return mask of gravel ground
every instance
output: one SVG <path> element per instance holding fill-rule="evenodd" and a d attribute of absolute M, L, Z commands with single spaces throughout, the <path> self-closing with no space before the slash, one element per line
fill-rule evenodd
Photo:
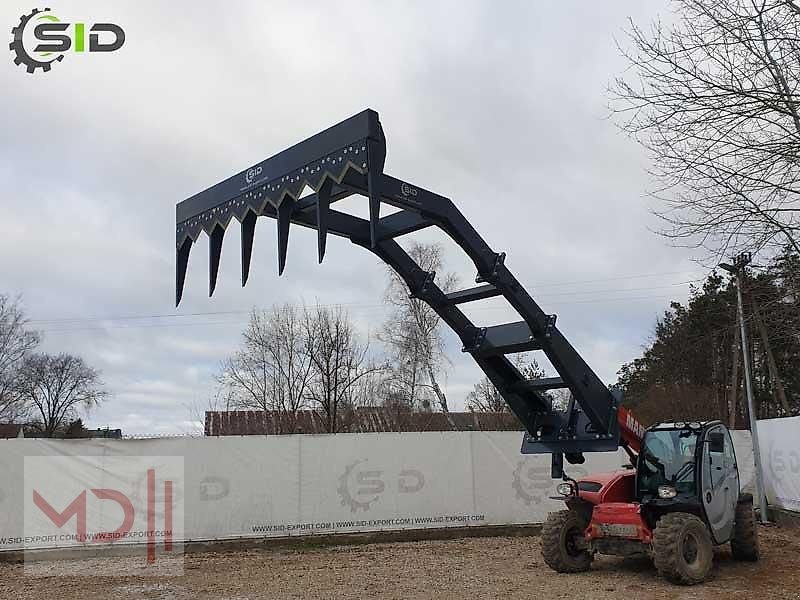
<path fill-rule="evenodd" d="M 0 564 L 0 599 L 178 599 L 333 598 L 454 599 L 459 598 L 550 599 L 579 598 L 583 600 L 619 599 L 800 599 L 799 530 L 761 527 L 763 560 L 755 564 L 733 562 L 727 547 L 718 549 L 712 578 L 706 584 L 689 588 L 672 586 L 659 579 L 649 561 L 599 557 L 590 573 L 562 576 L 545 567 L 539 553 L 538 537 L 504 537 L 339 546 L 298 550 L 252 550 L 244 552 L 206 553 L 185 556 L 184 575 L 142 575 L 132 559 L 104 559 L 105 565 L 87 561 L 60 561 L 41 564 L 49 576 L 33 576 L 20 565 Z M 110 565 L 129 576 L 52 576 L 58 569 L 77 566 L 90 573 Z M 163 570 L 176 566 L 161 562 Z"/>

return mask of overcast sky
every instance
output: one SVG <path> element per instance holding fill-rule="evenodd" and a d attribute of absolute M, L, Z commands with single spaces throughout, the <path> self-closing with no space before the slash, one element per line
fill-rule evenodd
<path fill-rule="evenodd" d="M 325 263 L 317 266 L 315 233 L 299 228 L 292 229 L 286 272 L 277 278 L 274 222 L 260 218 L 249 285 L 240 288 L 238 226 L 226 236 L 215 298 L 207 298 L 207 238 L 194 247 L 182 305 L 173 308 L 175 203 L 369 106 L 379 112 L 387 139 L 387 172 L 452 198 L 528 289 L 605 381 L 613 382 L 621 364 L 638 356 L 670 299 L 685 300 L 690 281 L 704 275 L 686 251 L 673 248 L 651 231 L 659 225 L 648 212 L 646 155 L 608 119 L 606 85 L 626 67 L 615 49 L 629 16 L 643 24 L 666 10 L 665 0 L 598 2 L 280 2 L 266 1 L 230 3 L 170 2 L 57 2 L 50 6 L 63 22 L 116 22 L 127 32 L 124 48 L 111 54 L 69 54 L 49 72 L 31 75 L 13 64 L 10 51 L 0 67 L 2 141 L 0 145 L 0 293 L 21 294 L 32 324 L 43 332 L 45 351 L 76 353 L 101 370 L 111 398 L 87 417 L 90 425 L 120 427 L 128 434 L 190 432 L 213 392 L 213 375 L 220 361 L 235 349 L 249 309 L 287 301 L 346 305 L 366 335 L 383 320 L 384 267 L 372 255 L 338 238 L 330 238 Z M 481 373 L 448 332 L 451 361 L 446 390 L 456 410 Z M 514 318 L 490 300 L 469 313 L 482 326 Z M 0 8 L 0 22 L 7 33 L 33 5 L 5 1 Z M 476 273 L 448 241 L 447 263 L 468 287 Z M 360 213 L 364 203 L 348 202 L 347 207 Z"/>

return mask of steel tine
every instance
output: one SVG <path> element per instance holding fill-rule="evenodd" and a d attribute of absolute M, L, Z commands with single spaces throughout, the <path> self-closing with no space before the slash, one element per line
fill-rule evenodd
<path fill-rule="evenodd" d="M 189 256 L 193 240 L 188 236 L 176 251 L 176 308 L 180 303 L 182 298 Z"/>
<path fill-rule="evenodd" d="M 380 198 L 381 194 L 380 185 L 380 181 L 385 158 L 385 149 L 372 140 L 368 141 L 369 165 L 367 176 L 367 190 L 368 194 L 371 247 L 375 248 L 377 244 L 378 231 L 378 224 L 380 217 Z"/>
<path fill-rule="evenodd" d="M 333 180 L 326 177 L 317 193 L 317 204 L 316 208 L 318 241 L 318 262 L 321 264 L 323 260 L 326 248 L 326 243 L 330 210 L 330 197 L 333 184 Z"/>
<path fill-rule="evenodd" d="M 293 206 L 290 200 L 285 197 L 277 209 L 278 255 L 278 269 L 279 275 L 282 275 L 285 266 L 290 222 Z"/>
<path fill-rule="evenodd" d="M 249 272 L 251 261 L 257 215 L 253 211 L 249 211 L 241 223 L 241 257 L 242 279 L 242 288 L 246 285 L 249 276 Z"/>
<path fill-rule="evenodd" d="M 221 225 L 217 224 L 212 231 L 210 236 L 209 251 L 209 261 L 210 265 L 209 274 L 209 298 L 213 295 L 216 285 L 221 255 L 222 244 L 225 230 Z"/>

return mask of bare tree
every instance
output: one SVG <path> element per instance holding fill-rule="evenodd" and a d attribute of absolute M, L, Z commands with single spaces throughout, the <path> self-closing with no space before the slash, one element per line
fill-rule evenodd
<path fill-rule="evenodd" d="M 236 398 L 236 390 L 230 385 L 223 384 L 225 378 L 224 373 L 217 375 L 218 384 L 212 391 L 212 395 L 205 400 L 198 398 L 194 398 L 184 404 L 189 416 L 189 422 L 184 428 L 184 433 L 191 435 L 201 435 L 204 429 L 207 412 L 222 412 L 229 411 L 236 407 L 235 396 Z"/>
<path fill-rule="evenodd" d="M 304 309 L 303 332 L 305 351 L 311 363 L 311 378 L 307 387 L 307 399 L 325 415 L 327 433 L 335 433 L 340 430 L 342 413 L 353 409 L 361 403 L 370 400 L 366 394 L 372 387 L 374 377 L 384 371 L 384 366 L 374 362 L 370 359 L 368 342 L 361 342 L 347 312 L 340 307 L 333 308 L 317 305 L 310 309 Z"/>
<path fill-rule="evenodd" d="M 771 385 L 772 391 L 777 404 L 779 404 L 785 416 L 791 415 L 791 410 L 783 383 L 778 369 L 769 335 L 759 309 L 759 304 L 754 294 L 750 298 L 752 310 L 752 317 L 754 318 L 756 329 L 758 332 L 763 350 Z"/>
<path fill-rule="evenodd" d="M 237 407 L 268 411 L 275 411 L 288 418 L 290 428 L 297 411 L 304 407 L 312 374 L 312 361 L 306 350 L 302 316 L 296 307 L 286 304 L 266 311 L 252 311 L 247 329 L 243 334 L 243 341 L 241 349 L 224 362 L 219 380 L 224 390 L 222 394 L 228 403 Z"/>
<path fill-rule="evenodd" d="M 264 311 L 253 311 L 240 349 L 223 363 L 219 381 L 221 385 L 215 397 L 215 406 L 246 408 L 277 413 L 276 426 L 290 432 L 295 430 L 298 411 L 309 408 L 319 411 L 325 420 L 327 431 L 334 433 L 341 430 L 343 414 L 358 406 L 372 404 L 379 378 L 386 367 L 374 362 L 369 352 L 369 344 L 361 340 L 348 314 L 342 309 L 317 305 L 312 308 L 300 308 L 287 304 Z"/>
<path fill-rule="evenodd" d="M 662 233 L 680 245 L 702 248 L 715 260 L 721 255 L 747 250 L 773 250 L 789 247 L 800 253 L 800 94 L 800 5 L 790 0 L 673 0 L 675 22 L 667 27 L 658 21 L 645 30 L 632 23 L 628 32 L 629 48 L 620 49 L 630 65 L 629 76 L 618 78 L 612 88 L 614 111 L 623 118 L 622 128 L 636 137 L 649 152 L 653 162 L 652 173 L 660 184 L 652 193 L 664 206 L 656 211 L 667 225 Z"/>
<path fill-rule="evenodd" d="M 392 359 L 392 370 L 391 385 L 393 398 L 401 397 L 413 408 L 430 408 L 432 399 L 447 416 L 451 426 L 455 427 L 449 416 L 449 407 L 445 393 L 439 383 L 439 379 L 447 363 L 441 331 L 441 319 L 423 300 L 410 297 L 406 283 L 392 270 L 388 270 L 389 279 L 385 294 L 385 301 L 393 308 L 378 337 L 385 344 Z M 457 277 L 451 273 L 441 273 L 443 268 L 442 249 L 440 245 L 414 242 L 408 251 L 409 256 L 426 272 L 437 272 L 436 283 L 445 292 L 451 291 L 457 283 Z"/>
<path fill-rule="evenodd" d="M 88 366 L 82 358 L 63 353 L 58 355 L 40 354 L 32 354 L 26 357 L 18 372 L 15 388 L 22 399 L 32 407 L 33 413 L 38 415 L 44 435 L 50 438 L 63 426 L 76 416 L 78 409 L 88 410 L 103 400 L 106 396 L 99 374 L 96 370 Z"/>
<path fill-rule="evenodd" d="M 26 408 L 24 401 L 14 388 L 15 381 L 20 368 L 25 358 L 40 343 L 38 334 L 27 329 L 27 322 L 19 301 L 0 294 L 0 420 L 12 421 L 22 416 Z"/>
<path fill-rule="evenodd" d="M 508 412 L 508 405 L 497 389 L 485 375 L 466 396 L 466 403 L 468 408 L 476 412 L 486 412 L 491 413 Z M 514 360 L 515 365 L 526 379 L 538 379 L 545 377 L 545 371 L 540 367 L 535 359 L 526 361 L 523 355 L 518 354 Z"/>
<path fill-rule="evenodd" d="M 496 388 L 485 375 L 479 382 L 475 384 L 472 391 L 470 391 L 466 398 L 466 404 L 469 410 L 479 412 L 496 413 L 508 411 L 508 407 L 504 399 Z"/>

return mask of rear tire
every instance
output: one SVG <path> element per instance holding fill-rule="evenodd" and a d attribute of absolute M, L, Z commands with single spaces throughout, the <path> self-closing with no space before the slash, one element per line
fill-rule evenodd
<path fill-rule="evenodd" d="M 554 513 L 550 513 L 542 528 L 541 542 L 543 559 L 548 566 L 559 573 L 575 573 L 589 570 L 593 556 L 583 545 L 587 523 L 578 513 L 570 510 L 563 510 Z"/>
<path fill-rule="evenodd" d="M 730 542 L 733 559 L 745 561 L 756 561 L 759 559 L 760 551 L 757 525 L 753 505 L 753 499 L 751 494 L 742 494 L 737 505 L 736 509 L 733 534 Z"/>
<path fill-rule="evenodd" d="M 692 514 L 676 512 L 666 514 L 659 519 L 654 532 L 653 539 L 654 563 L 660 575 L 674 583 L 684 585 L 693 585 L 705 581 L 713 565 L 713 543 L 707 527 L 703 521 Z"/>

